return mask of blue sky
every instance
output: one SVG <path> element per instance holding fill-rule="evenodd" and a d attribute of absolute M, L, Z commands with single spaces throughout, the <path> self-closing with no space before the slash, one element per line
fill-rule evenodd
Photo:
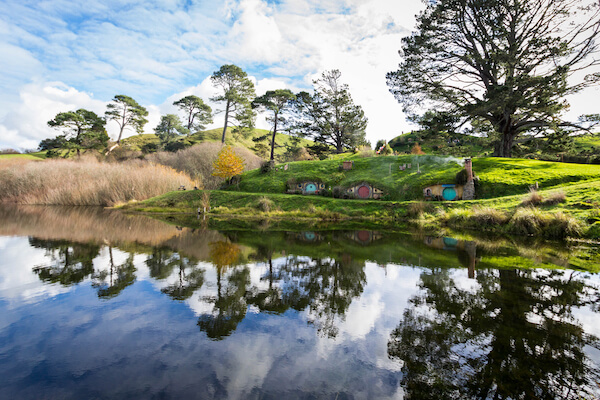
<path fill-rule="evenodd" d="M 367 139 L 374 143 L 379 139 L 390 139 L 411 128 L 385 83 L 385 73 L 395 69 L 400 60 L 397 52 L 401 39 L 413 29 L 415 16 L 424 5 L 418 0 L 226 0 L 207 1 L 185 0 L 91 0 L 85 1 L 63 0 L 3 0 L 0 4 L 0 135 L 0 147 L 35 148 L 41 139 L 57 135 L 45 125 L 56 113 L 84 107 L 103 115 L 107 103 L 117 93 L 133 97 L 151 112 L 145 132 L 152 133 L 162 114 L 176 112 L 171 103 L 188 94 L 196 94 L 207 100 L 214 92 L 208 77 L 223 64 L 234 63 L 243 68 L 255 80 L 258 95 L 275 88 L 309 89 L 312 80 L 325 70 L 336 68 L 342 72 L 342 80 L 349 85 L 355 102 L 363 107 L 368 118 Z M 572 101 L 574 111 L 595 112 L 590 100 Z M 217 115 L 214 126 L 222 126 L 222 116 Z M 106 127 L 114 135 L 116 125 Z M 257 126 L 268 127 L 260 118 Z"/>

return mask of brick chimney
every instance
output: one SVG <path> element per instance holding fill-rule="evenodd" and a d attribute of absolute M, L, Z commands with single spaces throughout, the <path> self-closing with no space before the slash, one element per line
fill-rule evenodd
<path fill-rule="evenodd" d="M 464 168 L 466 169 L 467 173 L 467 182 L 473 181 L 473 177 L 472 162 L 471 158 L 466 158 L 464 161 Z"/>

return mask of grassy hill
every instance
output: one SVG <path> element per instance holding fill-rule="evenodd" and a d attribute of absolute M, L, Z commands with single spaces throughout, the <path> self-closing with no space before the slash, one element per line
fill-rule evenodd
<path fill-rule="evenodd" d="M 433 134 L 422 131 L 415 131 L 400 135 L 389 141 L 390 147 L 399 154 L 409 154 L 417 142 L 425 154 L 480 157 L 491 156 L 493 152 L 493 142 L 487 138 L 477 137 L 458 133 L 450 134 L 443 132 Z M 586 135 L 573 136 L 573 146 L 568 153 L 572 155 L 600 155 L 600 136 Z M 521 154 L 543 159 L 557 159 L 556 153 L 548 154 L 539 150 L 539 145 L 543 143 L 543 139 L 537 140 L 537 146 L 522 135 L 514 150 L 514 154 Z"/>
<path fill-rule="evenodd" d="M 227 128 L 226 143 L 235 146 L 242 146 L 251 149 L 255 147 L 256 143 L 253 139 L 269 135 L 267 139 L 262 142 L 266 145 L 270 147 L 270 131 L 262 129 L 255 129 L 247 135 L 234 134 L 231 128 Z M 157 136 L 153 134 L 143 134 L 129 137 L 122 140 L 123 146 L 136 151 L 141 151 L 146 146 L 159 146 L 159 140 Z M 222 127 L 195 133 L 187 137 L 179 138 L 187 146 L 203 142 L 214 142 L 221 141 L 222 133 Z M 276 136 L 276 145 L 275 152 L 276 156 L 282 156 L 286 150 L 285 145 L 290 145 L 293 138 L 288 135 L 278 133 Z M 302 148 L 313 144 L 311 140 L 301 139 L 299 144 Z"/>
<path fill-rule="evenodd" d="M 388 200 L 415 200 L 422 199 L 423 188 L 430 185 L 455 183 L 456 174 L 462 169 L 462 158 L 421 155 L 384 156 L 365 158 L 353 154 L 322 161 L 305 161 L 288 163 L 288 169 L 263 173 L 258 170 L 249 171 L 243 175 L 239 185 L 239 191 L 259 193 L 286 193 L 288 184 L 311 180 L 325 183 L 327 187 L 349 187 L 365 181 L 385 191 Z M 474 158 L 473 163 L 474 172 L 480 178 L 476 197 L 483 199 L 526 193 L 536 182 L 541 189 L 545 189 L 591 181 L 600 181 L 600 165 L 587 165 L 559 163 L 520 159 L 486 158 Z M 342 160 L 354 160 L 354 168 L 349 171 L 339 171 Z M 413 168 L 402 171 L 399 166 L 411 163 Z"/>
<path fill-rule="evenodd" d="M 25 154 L 0 154 L 0 160 L 22 159 L 27 160 L 41 160 L 46 158 L 46 154 L 45 150 L 40 152 L 31 153 Z"/>

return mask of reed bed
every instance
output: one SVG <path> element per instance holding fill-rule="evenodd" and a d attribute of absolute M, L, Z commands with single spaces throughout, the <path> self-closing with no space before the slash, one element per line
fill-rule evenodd
<path fill-rule="evenodd" d="M 109 206 L 134 200 L 142 200 L 175 190 L 182 185 L 191 188 L 195 184 L 188 176 L 163 165 L 154 165 L 140 161 L 132 161 L 124 163 L 101 163 L 94 159 L 83 159 L 78 161 L 58 160 L 31 163 L 0 169 L 0 202 L 6 202 L 22 204 L 55 205 Z"/>

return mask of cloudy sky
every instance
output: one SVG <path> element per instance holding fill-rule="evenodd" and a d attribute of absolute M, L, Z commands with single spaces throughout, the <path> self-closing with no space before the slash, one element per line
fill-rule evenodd
<path fill-rule="evenodd" d="M 115 94 L 123 94 L 133 97 L 151 112 L 145 132 L 152 133 L 162 113 L 176 112 L 171 103 L 188 94 L 197 94 L 206 100 L 214 93 L 208 77 L 222 65 L 233 63 L 243 68 L 255 80 L 258 95 L 275 88 L 310 89 L 312 81 L 325 69 L 341 69 L 343 82 L 348 83 L 355 102 L 363 107 L 369 120 L 367 139 L 374 143 L 379 139 L 390 139 L 411 128 L 385 83 L 385 73 L 395 69 L 399 61 L 398 50 L 401 38 L 412 31 L 416 15 L 424 5 L 418 0 L 169 0 L 143 1 L 139 0 L 5 0 L 0 3 L 0 136 L 0 148 L 35 149 L 40 140 L 58 134 L 45 124 L 59 112 L 85 107 L 103 115 L 107 104 Z M 575 99 L 572 103 L 576 111 L 589 112 L 593 102 Z M 213 127 L 222 126 L 222 115 L 218 115 Z M 109 123 L 107 129 L 115 136 L 116 124 Z M 267 127 L 259 120 L 258 127 Z"/>

